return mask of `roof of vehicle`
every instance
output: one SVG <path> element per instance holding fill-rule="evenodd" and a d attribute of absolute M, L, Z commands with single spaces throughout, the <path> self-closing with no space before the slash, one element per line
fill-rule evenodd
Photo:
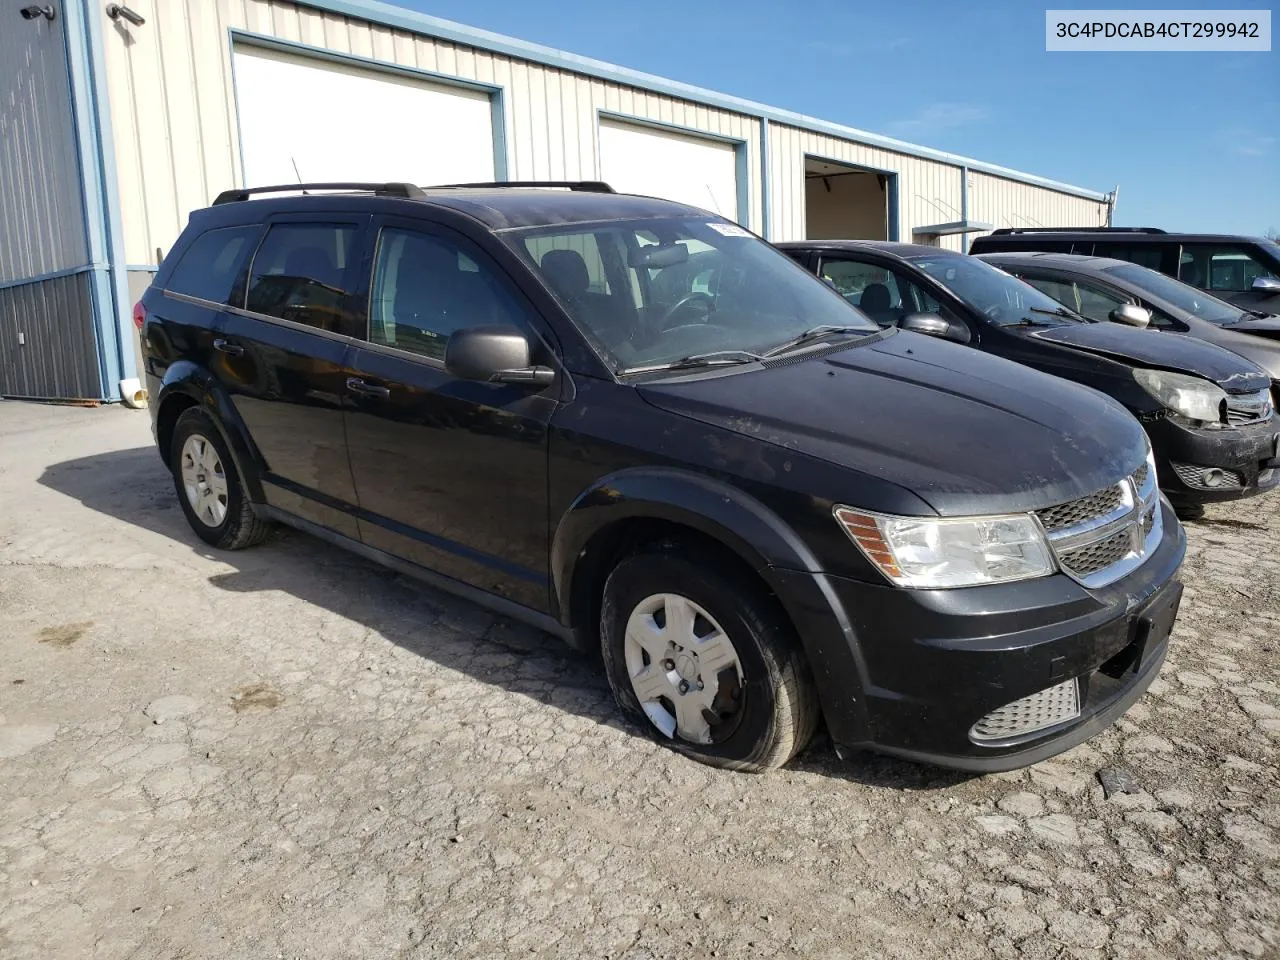
<path fill-rule="evenodd" d="M 1083 273 L 1102 273 L 1115 266 L 1136 266 L 1131 261 L 1095 256 L 1051 252 L 1029 251 L 996 251 L 989 253 L 981 253 L 976 255 L 981 259 L 994 265 L 1007 264 L 1036 265 Z"/>
<path fill-rule="evenodd" d="M 1002 241 L 1006 240 L 1014 242 L 1031 238 L 1041 238 L 1050 239 L 1068 237 L 1075 239 L 1090 238 L 1103 242 L 1120 239 L 1127 241 L 1166 242 L 1200 241 L 1217 242 L 1265 242 L 1263 238 L 1254 235 L 1167 232 L 1156 228 L 1065 228 L 1006 229 L 975 239 L 975 242 Z"/>
<path fill-rule="evenodd" d="M 332 192 L 250 199 L 231 198 L 215 204 L 219 208 L 263 203 L 265 212 L 334 208 L 335 199 L 346 203 L 355 198 L 386 209 L 385 205 L 428 205 L 447 208 L 470 216 L 494 230 L 609 220 L 684 217 L 724 219 L 718 215 L 692 206 L 656 198 L 595 190 L 482 186 L 478 187 L 426 187 L 409 196 L 373 190 Z"/>
<path fill-rule="evenodd" d="M 814 240 L 810 241 L 788 241 L 774 244 L 781 249 L 843 250 L 862 249 L 873 249 L 905 259 L 911 259 L 919 257 L 943 255 L 964 256 L 964 254 L 934 246 L 891 241 L 869 240 Z"/>

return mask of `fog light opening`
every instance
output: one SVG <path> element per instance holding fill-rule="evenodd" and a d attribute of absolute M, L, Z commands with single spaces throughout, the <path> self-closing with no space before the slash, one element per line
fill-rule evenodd
<path fill-rule="evenodd" d="M 1202 479 L 1204 486 L 1211 488 L 1221 486 L 1225 480 L 1225 475 L 1223 470 L 1219 468 L 1209 468 L 1204 471 Z"/>

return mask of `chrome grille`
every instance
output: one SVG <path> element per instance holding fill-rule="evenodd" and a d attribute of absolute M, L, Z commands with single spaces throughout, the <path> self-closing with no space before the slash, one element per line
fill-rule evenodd
<path fill-rule="evenodd" d="M 1224 490 L 1241 489 L 1244 484 L 1243 478 L 1236 472 L 1225 469 L 1173 462 L 1172 465 L 1175 473 L 1185 484 L 1196 489 L 1213 490 Z M 1209 484 L 1205 479 L 1210 473 L 1219 478 L 1219 482 Z"/>
<path fill-rule="evenodd" d="M 1118 485 L 1084 498 L 1038 511 L 1039 518 L 1046 531 L 1050 533 L 1107 515 L 1121 505 L 1122 494 Z"/>
<path fill-rule="evenodd" d="M 1227 420 L 1230 425 L 1237 426 L 1262 422 L 1270 419 L 1272 412 L 1270 389 L 1264 389 L 1249 394 L 1227 395 Z"/>
<path fill-rule="evenodd" d="M 1133 539 L 1131 529 L 1127 527 L 1102 540 L 1093 542 L 1073 550 L 1060 551 L 1059 560 L 1063 565 L 1079 576 L 1088 576 L 1103 570 L 1122 559 L 1130 551 Z"/>
<path fill-rule="evenodd" d="M 969 738 L 976 743 L 990 743 L 1024 736 L 1076 718 L 1080 715 L 1078 680 L 1071 679 L 1000 707 L 981 718 L 969 731 Z"/>
<path fill-rule="evenodd" d="M 1149 454 L 1147 460 L 1128 477 L 1113 486 L 1075 501 L 1039 510 L 1037 514 L 1062 569 L 1087 587 L 1099 587 L 1115 581 L 1140 565 L 1159 543 L 1163 535 L 1156 478 Z"/>

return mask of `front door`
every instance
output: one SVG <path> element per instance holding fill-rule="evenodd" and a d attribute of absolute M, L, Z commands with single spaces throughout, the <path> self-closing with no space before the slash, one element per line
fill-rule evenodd
<path fill-rule="evenodd" d="M 516 327 L 538 343 L 532 309 L 501 269 L 467 239 L 444 227 L 427 227 L 420 222 L 388 219 L 376 224 L 370 282 L 367 338 L 351 359 L 346 434 L 360 510 L 360 533 L 364 543 L 539 611 L 548 610 L 548 424 L 561 393 L 560 380 L 544 388 L 488 383 L 455 378 L 443 367 L 445 344 L 453 331 L 468 326 L 508 325 Z"/>
<path fill-rule="evenodd" d="M 355 539 L 359 536 L 355 516 L 356 496 L 346 449 L 343 415 L 347 359 L 351 348 L 352 299 L 349 295 L 358 274 L 356 258 L 367 217 L 291 216 L 273 219 L 251 262 L 244 301 L 224 311 L 213 337 L 217 361 L 212 367 L 231 400 L 258 456 L 267 503 Z"/>

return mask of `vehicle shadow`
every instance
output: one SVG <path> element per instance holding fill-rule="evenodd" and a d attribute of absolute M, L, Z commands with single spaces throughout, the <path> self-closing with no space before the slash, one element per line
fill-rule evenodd
<path fill-rule="evenodd" d="M 199 554 L 236 569 L 208 577 L 215 588 L 240 593 L 279 591 L 358 623 L 392 643 L 436 664 L 639 737 L 646 734 L 619 714 L 597 660 L 574 651 L 556 638 L 388 569 L 311 536 L 284 527 L 261 546 L 245 551 L 216 551 L 192 534 L 177 501 L 170 476 L 153 448 L 148 446 L 94 455 L 48 466 L 38 482 L 74 499 L 90 509 L 179 542 Z M 837 758 L 824 732 L 789 768 L 878 787 L 917 790 L 946 789 L 974 776 L 866 753 L 844 761 Z M 496 650 L 516 656 L 518 669 L 499 666 L 492 655 Z"/>

